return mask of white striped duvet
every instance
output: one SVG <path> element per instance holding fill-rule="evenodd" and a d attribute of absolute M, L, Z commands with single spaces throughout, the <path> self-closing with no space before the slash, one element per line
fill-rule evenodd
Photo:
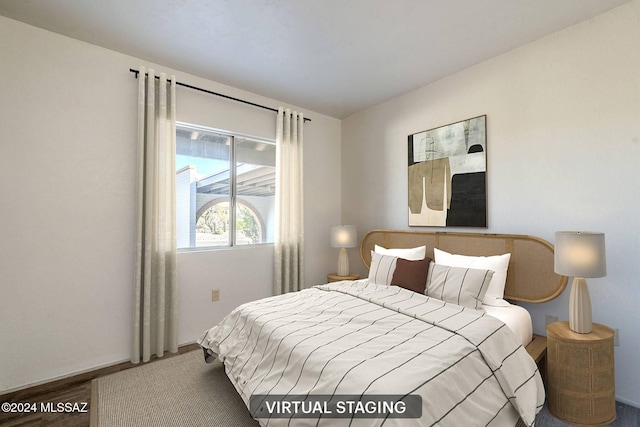
<path fill-rule="evenodd" d="M 262 426 L 348 426 L 431 426 L 514 426 L 520 416 L 526 425 L 531 425 L 544 400 L 544 389 L 535 363 L 506 326 L 498 320 L 481 312 L 446 303 L 396 286 L 369 285 L 366 280 L 351 282 L 338 282 L 245 304 L 237 308 L 218 325 L 205 332 L 198 342 L 211 354 L 223 360 L 227 374 L 247 405 L 252 394 L 315 395 L 354 394 L 420 394 L 422 398 L 422 419 L 413 419 L 259 419 Z"/>

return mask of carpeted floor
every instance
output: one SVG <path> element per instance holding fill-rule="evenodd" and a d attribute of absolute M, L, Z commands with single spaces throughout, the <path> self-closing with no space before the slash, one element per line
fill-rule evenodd
<path fill-rule="evenodd" d="M 243 402 L 228 379 L 219 361 L 207 365 L 203 359 L 202 351 L 199 350 L 93 380 L 92 388 L 91 427 L 161 427 L 165 426 L 222 427 L 234 426 L 243 427 L 254 427 L 258 425 L 250 416 Z"/>
<path fill-rule="evenodd" d="M 92 388 L 91 427 L 132 427 L 163 426 L 224 427 L 230 426 L 245 427 L 255 427 L 259 424 L 251 418 L 243 402 L 228 379 L 221 364 L 217 361 L 211 364 L 204 363 L 201 350 L 197 350 L 93 380 Z M 640 410 L 626 405 L 617 404 L 618 418 L 610 426 L 621 427 L 640 427 Z M 546 405 L 536 419 L 536 427 L 571 427 L 549 414 Z"/>

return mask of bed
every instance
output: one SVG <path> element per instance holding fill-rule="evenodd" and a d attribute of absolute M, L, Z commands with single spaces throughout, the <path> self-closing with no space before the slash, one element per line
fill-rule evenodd
<path fill-rule="evenodd" d="M 207 359 L 219 358 L 223 362 L 228 376 L 254 417 L 263 426 L 386 426 L 532 425 L 544 401 L 544 389 L 535 354 L 527 348 L 543 348 L 532 335 L 527 311 L 514 305 L 517 301 L 542 302 L 555 298 L 566 286 L 567 278 L 553 273 L 553 246 L 540 238 L 518 235 L 374 230 L 363 238 L 360 249 L 363 261 L 370 270 L 368 279 L 327 283 L 296 292 L 255 301 L 238 307 L 219 324 L 206 331 L 199 340 Z M 499 268 L 492 270 L 430 262 L 443 254 L 484 261 L 509 255 L 502 293 L 489 308 L 484 304 Z M 397 278 L 407 265 L 412 273 L 428 268 L 428 279 L 423 292 Z M 424 252 L 415 259 L 404 259 L 406 249 L 424 246 Z M 400 257 L 383 251 L 387 249 L 399 251 Z M 463 285 L 451 285 L 458 276 Z"/>

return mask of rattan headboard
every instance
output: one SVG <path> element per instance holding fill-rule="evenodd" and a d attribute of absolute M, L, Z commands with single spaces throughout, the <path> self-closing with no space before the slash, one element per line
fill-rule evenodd
<path fill-rule="evenodd" d="M 505 290 L 505 298 L 509 300 L 537 303 L 545 302 L 554 299 L 562 293 L 566 286 L 568 278 L 554 273 L 554 248 L 552 244 L 543 239 L 525 235 L 413 231 L 391 230 L 375 230 L 368 233 L 361 242 L 360 251 L 363 262 L 369 268 L 371 259 L 371 252 L 376 244 L 388 248 L 407 248 L 426 245 L 428 257 L 433 258 L 433 247 L 452 253 L 476 256 L 487 256 L 511 253 Z"/>

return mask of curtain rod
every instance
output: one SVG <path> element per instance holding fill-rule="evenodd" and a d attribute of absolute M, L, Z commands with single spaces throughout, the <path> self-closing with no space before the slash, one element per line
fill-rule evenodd
<path fill-rule="evenodd" d="M 211 91 L 201 88 L 187 84 L 176 81 L 176 85 L 199 91 L 231 100 L 239 102 L 272 111 L 277 113 L 278 109 L 273 108 L 248 101 L 226 95 Z M 140 72 L 141 71 L 130 68 L 130 72 L 134 73 L 137 79 Z M 304 117 L 304 121 L 311 121 L 311 118 Z M 159 79 L 159 76 L 155 76 L 156 79 Z"/>

